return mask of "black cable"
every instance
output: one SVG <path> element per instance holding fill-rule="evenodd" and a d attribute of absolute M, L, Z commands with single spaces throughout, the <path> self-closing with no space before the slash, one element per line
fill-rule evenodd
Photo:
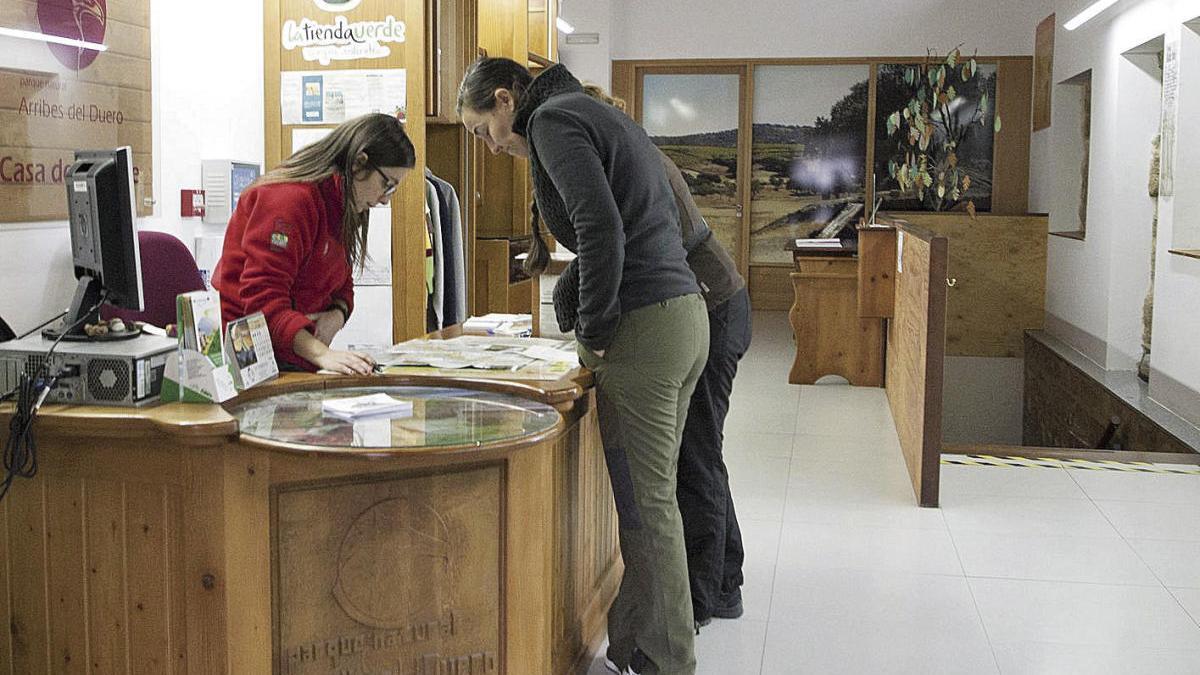
<path fill-rule="evenodd" d="M 38 468 L 34 428 L 37 412 L 48 394 L 58 381 L 59 375 L 55 374 L 49 381 L 43 381 L 55 350 L 65 337 L 92 316 L 108 298 L 105 290 L 95 305 L 85 312 L 77 321 L 62 332 L 46 353 L 40 366 L 32 376 L 27 372 L 21 374 L 17 389 L 2 397 L 6 399 L 15 394 L 18 399 L 10 421 L 8 438 L 3 451 L 4 478 L 0 483 L 0 501 L 6 495 L 16 477 L 31 478 L 36 475 Z"/>
<path fill-rule="evenodd" d="M 30 330 L 18 336 L 16 339 L 22 339 L 27 337 L 59 319 L 68 312 L 64 311 L 59 314 L 49 319 Z"/>

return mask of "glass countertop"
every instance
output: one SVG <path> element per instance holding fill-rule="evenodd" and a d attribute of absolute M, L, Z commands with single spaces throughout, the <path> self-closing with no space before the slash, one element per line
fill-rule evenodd
<path fill-rule="evenodd" d="M 551 430 L 561 419 L 559 413 L 548 405 L 508 394 L 445 387 L 385 386 L 381 387 L 356 387 L 285 393 L 236 406 L 229 411 L 238 420 L 241 435 L 274 442 L 324 448 L 396 449 L 477 446 L 506 441 L 514 441 Z M 322 402 L 333 399 L 362 396 L 383 393 L 412 404 L 412 412 L 353 420 L 345 420 L 322 413 Z"/>

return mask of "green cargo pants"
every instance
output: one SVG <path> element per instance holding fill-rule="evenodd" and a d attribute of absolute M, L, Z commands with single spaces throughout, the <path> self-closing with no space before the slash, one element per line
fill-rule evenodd
<path fill-rule="evenodd" d="M 683 527 L 676 499 L 676 475 L 681 439 L 691 396 L 706 360 L 709 336 L 706 308 L 700 296 L 688 294 L 624 313 L 615 337 L 602 358 L 580 345 L 580 360 L 595 373 L 600 429 L 619 517 L 619 539 L 625 570 L 618 594 L 608 614 L 609 658 L 621 668 L 630 663 L 636 648 L 646 658 L 640 672 L 646 675 L 690 675 L 695 672 L 694 629 Z"/>

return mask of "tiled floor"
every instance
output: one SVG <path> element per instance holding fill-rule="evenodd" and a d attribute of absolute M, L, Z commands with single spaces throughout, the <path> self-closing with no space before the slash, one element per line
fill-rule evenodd
<path fill-rule="evenodd" d="M 794 351 L 784 313 L 756 313 L 754 343 L 738 374 L 727 427 L 726 456 L 746 544 L 745 617 L 736 621 L 714 620 L 696 639 L 699 673 L 718 674 L 1009 674 L 1200 673 L 1200 475 L 1147 474 L 1030 467 L 941 466 L 941 509 L 916 508 L 883 390 L 830 385 L 796 387 L 785 382 Z M 598 660 L 588 674 L 606 673 Z"/>

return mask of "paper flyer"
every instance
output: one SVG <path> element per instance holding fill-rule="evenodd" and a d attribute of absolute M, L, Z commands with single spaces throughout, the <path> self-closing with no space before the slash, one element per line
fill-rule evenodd
<path fill-rule="evenodd" d="M 234 380 L 240 391 L 249 388 L 278 376 L 279 371 L 264 314 L 260 311 L 251 315 L 230 322 L 226 329 L 226 350 L 230 357 Z"/>
<path fill-rule="evenodd" d="M 288 71 L 281 73 L 280 94 L 282 125 L 336 124 L 370 113 L 381 113 L 398 116 L 404 121 L 406 114 L 407 79 L 406 69 L 374 69 L 368 70 Z"/>

